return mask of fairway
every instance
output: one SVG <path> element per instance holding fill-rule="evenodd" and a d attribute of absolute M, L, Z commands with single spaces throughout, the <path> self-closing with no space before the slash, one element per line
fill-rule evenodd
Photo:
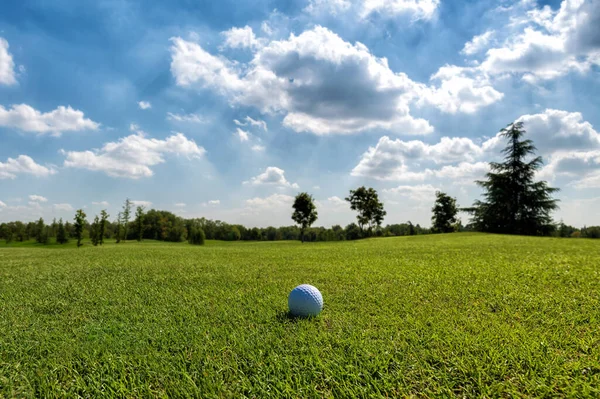
<path fill-rule="evenodd" d="M 152 242 L 107 243 L 102 247 L 0 246 L 0 397 L 270 397 L 422 397 L 445 396 L 470 397 L 596 397 L 600 395 L 600 247 L 598 241 L 459 233 L 327 243 L 271 242 L 232 243 L 209 241 L 206 246 Z M 319 287 L 325 302 L 324 311 L 315 319 L 293 319 L 287 316 L 287 294 L 302 282 Z"/>

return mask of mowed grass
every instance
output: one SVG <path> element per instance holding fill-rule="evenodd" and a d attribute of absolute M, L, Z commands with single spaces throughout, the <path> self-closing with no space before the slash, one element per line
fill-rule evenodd
<path fill-rule="evenodd" d="M 300 244 L 295 242 L 225 243 L 210 242 L 204 247 L 149 242 L 62 248 L 24 247 L 0 248 L 0 397 L 361 397 L 598 397 L 600 393 L 600 242 L 591 240 L 498 236 L 476 233 L 375 239 L 353 242 Z M 319 287 L 325 299 L 325 310 L 315 319 L 292 319 L 286 316 L 288 291 L 303 282 Z"/>

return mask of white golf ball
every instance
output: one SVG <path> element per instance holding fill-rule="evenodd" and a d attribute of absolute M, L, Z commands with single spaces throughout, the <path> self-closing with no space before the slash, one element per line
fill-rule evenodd
<path fill-rule="evenodd" d="M 306 317 L 309 316 L 315 316 L 319 314 L 323 307 L 323 298 L 319 290 L 314 286 L 306 284 L 302 284 L 294 288 L 290 293 L 288 299 L 289 312 L 294 316 Z"/>

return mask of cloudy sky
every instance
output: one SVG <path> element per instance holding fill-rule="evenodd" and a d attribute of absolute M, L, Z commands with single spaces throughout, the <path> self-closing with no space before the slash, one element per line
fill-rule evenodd
<path fill-rule="evenodd" d="M 472 181 L 485 175 L 488 161 L 496 159 L 503 144 L 495 135 L 506 124 L 520 119 L 546 162 L 538 177 L 560 188 L 561 210 L 554 216 L 576 226 L 600 223 L 600 0 L 533 1 L 369 0 L 272 0 L 203 2 L 198 0 L 149 1 L 145 0 L 24 0 L 0 3 L 0 221 L 61 217 L 71 219 L 76 208 L 84 208 L 90 217 L 105 207 L 114 218 L 126 196 L 148 207 L 169 210 L 186 217 L 199 216 L 256 226 L 291 224 L 290 209 L 294 194 L 306 190 L 318 200 L 319 225 L 348 224 L 355 218 L 343 200 L 349 190 L 364 184 L 378 189 L 388 212 L 386 223 L 407 222 L 430 225 L 430 211 L 436 189 L 454 195 L 462 206 L 470 205 L 482 192 Z"/>

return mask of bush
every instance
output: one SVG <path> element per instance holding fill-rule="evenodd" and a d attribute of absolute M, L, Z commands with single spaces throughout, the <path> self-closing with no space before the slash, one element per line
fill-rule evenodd
<path fill-rule="evenodd" d="M 204 245 L 205 243 L 205 234 L 202 228 L 195 226 L 193 226 L 188 233 L 188 242 L 193 245 Z"/>

